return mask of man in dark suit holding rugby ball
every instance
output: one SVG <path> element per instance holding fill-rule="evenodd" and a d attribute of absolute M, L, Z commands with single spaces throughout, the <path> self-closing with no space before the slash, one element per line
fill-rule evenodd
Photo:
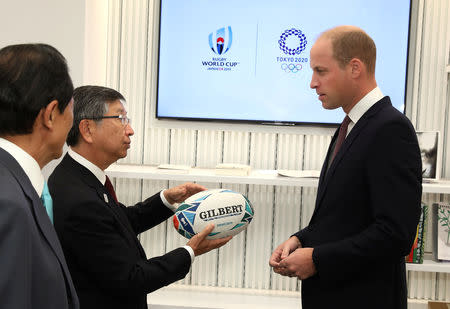
<path fill-rule="evenodd" d="M 276 248 L 269 261 L 275 272 L 285 276 L 297 277 L 302 280 L 302 308 L 362 308 L 407 309 L 407 293 L 404 256 L 409 253 L 415 234 L 419 218 L 422 188 L 421 183 L 421 158 L 415 130 L 409 120 L 391 105 L 390 99 L 382 94 L 375 80 L 376 47 L 372 39 L 360 28 L 349 26 L 342 26 L 324 32 L 317 40 L 311 49 L 310 65 L 313 70 L 311 88 L 315 89 L 324 108 L 329 109 L 342 108 L 347 115 L 332 139 L 321 173 L 314 212 L 308 225 Z"/>
<path fill-rule="evenodd" d="M 111 182 L 104 172 L 107 167 L 119 159 L 125 157 L 130 146 L 130 136 L 134 134 L 125 107 L 125 99 L 120 93 L 110 88 L 95 86 L 83 86 L 74 90 L 74 122 L 67 139 L 70 150 L 49 178 L 49 186 L 54 202 L 55 225 L 80 301 L 80 309 L 111 308 L 147 309 L 146 295 L 151 292 L 185 277 L 189 270 L 194 257 L 224 245 L 231 237 L 213 240 L 204 239 L 215 228 L 212 224 L 188 241 L 187 245 L 176 249 L 161 256 L 148 259 L 136 235 L 155 226 L 173 215 L 175 208 L 174 203 L 183 201 L 188 197 L 206 188 L 200 185 L 188 183 L 162 191 L 133 206 L 127 207 L 117 201 Z"/>

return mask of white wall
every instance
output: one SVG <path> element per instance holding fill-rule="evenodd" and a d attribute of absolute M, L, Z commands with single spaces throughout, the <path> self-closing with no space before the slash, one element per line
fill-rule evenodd
<path fill-rule="evenodd" d="M 85 0 L 15 0 L 11 1 L 5 0 L 1 0 L 0 19 L 0 27 L 2 33 L 0 37 L 0 48 L 11 44 L 30 43 L 45 43 L 51 45 L 59 50 L 63 54 L 67 61 L 71 76 L 75 87 L 80 86 L 83 82 L 83 74 L 85 62 L 84 52 L 85 40 Z M 43 171 L 45 177 L 47 178 L 59 160 L 54 160 L 47 165 Z"/>
<path fill-rule="evenodd" d="M 107 38 L 108 14 L 108 0 L 86 0 L 85 17 L 85 29 L 86 29 L 84 37 L 84 64 L 83 85 L 105 85 L 106 80 Z"/>
<path fill-rule="evenodd" d="M 80 85 L 82 81 L 83 75 L 84 56 L 83 52 L 84 48 L 85 10 L 85 1 L 77 0 L 73 1 L 63 0 L 15 0 L 11 1 L 5 0 L 1 0 L 0 19 L 0 28 L 2 33 L 0 37 L 0 48 L 8 45 L 22 43 L 45 43 L 53 46 L 59 50 L 66 58 L 69 66 L 71 76 L 75 86 Z"/>

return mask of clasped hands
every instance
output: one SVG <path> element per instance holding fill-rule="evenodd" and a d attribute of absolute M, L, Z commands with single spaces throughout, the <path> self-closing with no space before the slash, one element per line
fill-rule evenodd
<path fill-rule="evenodd" d="M 269 265 L 273 268 L 274 272 L 284 276 L 296 277 L 302 280 L 312 276 L 316 273 L 316 269 L 312 259 L 313 248 L 303 248 L 298 238 L 293 236 L 281 244 L 275 249 L 270 258 Z"/>

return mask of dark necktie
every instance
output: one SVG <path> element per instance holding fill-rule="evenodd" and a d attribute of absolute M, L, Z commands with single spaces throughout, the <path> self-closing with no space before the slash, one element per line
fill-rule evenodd
<path fill-rule="evenodd" d="M 338 152 L 346 137 L 347 133 L 348 126 L 351 120 L 348 116 L 346 116 L 343 121 L 340 127 L 337 140 L 335 145 L 331 160 L 331 163 Z"/>
<path fill-rule="evenodd" d="M 105 187 L 110 194 L 112 196 L 116 203 L 118 202 L 116 194 L 112 184 L 108 176 L 106 176 Z"/>

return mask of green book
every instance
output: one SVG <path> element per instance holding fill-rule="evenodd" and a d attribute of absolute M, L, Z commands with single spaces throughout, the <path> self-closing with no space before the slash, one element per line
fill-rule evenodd
<path fill-rule="evenodd" d="M 406 262 L 412 263 L 416 263 L 420 264 L 423 263 L 424 250 L 426 235 L 427 224 L 428 214 L 428 207 L 425 203 L 421 203 L 421 212 L 418 225 L 417 224 L 416 234 L 410 253 L 405 259 Z"/>

